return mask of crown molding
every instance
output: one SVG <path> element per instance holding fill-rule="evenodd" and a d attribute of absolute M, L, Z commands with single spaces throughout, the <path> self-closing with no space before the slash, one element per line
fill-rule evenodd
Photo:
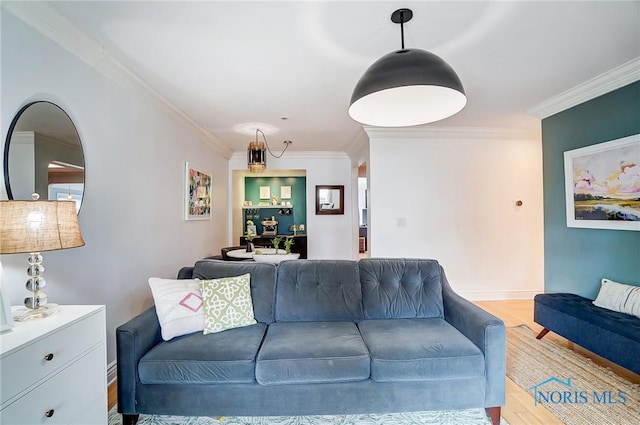
<path fill-rule="evenodd" d="M 367 134 L 363 127 L 360 128 L 357 134 L 347 146 L 344 152 L 354 161 L 361 160 L 364 155 L 366 155 L 369 139 Z"/>
<path fill-rule="evenodd" d="M 339 151 L 298 151 L 296 152 L 290 152 L 286 154 L 286 159 L 299 159 L 303 160 L 308 159 L 349 159 L 349 156 L 345 152 Z"/>
<path fill-rule="evenodd" d="M 540 119 L 543 119 L 560 112 L 632 83 L 636 81 L 640 80 L 640 56 L 628 62 L 583 83 L 575 87 L 549 99 L 529 109 L 528 113 Z"/>
<path fill-rule="evenodd" d="M 50 4 L 46 2 L 2 2 L 2 8 L 8 11 L 25 23 L 45 36 L 60 45 L 91 66 L 95 67 L 107 53 L 106 49 L 94 40 L 89 37 L 74 24 L 62 15 Z"/>
<path fill-rule="evenodd" d="M 23 22 L 53 41 L 93 68 L 135 95 L 189 130 L 212 146 L 216 151 L 227 159 L 231 157 L 232 151 L 205 128 L 195 121 L 151 86 L 145 82 L 124 64 L 113 57 L 105 47 L 90 37 L 47 2 L 2 2 L 2 8 L 10 12 Z"/>
<path fill-rule="evenodd" d="M 344 152 L 336 151 L 288 151 L 282 158 L 274 158 L 268 157 L 267 161 L 278 160 L 318 160 L 320 159 L 325 160 L 350 159 L 348 155 Z M 241 152 L 234 152 L 229 159 L 237 161 L 247 161 L 247 153 L 243 151 Z"/>
<path fill-rule="evenodd" d="M 370 139 L 376 138 L 381 139 L 391 138 L 396 139 L 426 139 L 449 140 L 504 140 L 534 140 L 531 134 L 522 130 L 516 129 L 500 128 L 478 127 L 450 127 L 424 126 L 397 128 L 389 128 L 364 126 L 364 128 Z"/>

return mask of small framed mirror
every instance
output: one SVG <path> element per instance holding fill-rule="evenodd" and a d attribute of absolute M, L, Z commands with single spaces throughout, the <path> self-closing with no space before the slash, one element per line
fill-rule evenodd
<path fill-rule="evenodd" d="M 344 185 L 316 185 L 316 215 L 344 215 Z"/>

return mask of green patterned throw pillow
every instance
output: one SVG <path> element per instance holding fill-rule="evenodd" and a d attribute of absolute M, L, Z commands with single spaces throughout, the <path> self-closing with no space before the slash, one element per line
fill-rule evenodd
<path fill-rule="evenodd" d="M 202 293 L 204 308 L 205 324 L 203 333 L 205 334 L 220 332 L 229 329 L 251 325 L 257 323 L 254 317 L 250 286 L 250 274 L 245 274 L 240 276 L 200 281 L 200 288 Z"/>

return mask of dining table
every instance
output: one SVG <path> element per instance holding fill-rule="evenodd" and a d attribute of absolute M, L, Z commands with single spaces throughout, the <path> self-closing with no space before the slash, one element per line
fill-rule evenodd
<path fill-rule="evenodd" d="M 297 259 L 300 257 L 300 253 L 291 253 L 287 254 L 284 249 L 266 248 L 257 248 L 252 251 L 246 251 L 246 249 L 241 249 L 231 250 L 226 253 L 227 256 L 239 259 L 251 259 L 257 262 L 262 262 L 275 264 L 279 264 L 281 261 Z"/>

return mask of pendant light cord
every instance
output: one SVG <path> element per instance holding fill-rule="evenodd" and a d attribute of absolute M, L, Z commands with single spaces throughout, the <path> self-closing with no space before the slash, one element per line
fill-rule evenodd
<path fill-rule="evenodd" d="M 404 21 L 404 12 L 400 12 L 400 17 L 401 35 L 401 47 L 403 51 L 405 49 L 404 36 L 404 31 L 403 27 Z"/>
<path fill-rule="evenodd" d="M 285 140 L 284 142 L 286 146 L 285 147 L 283 151 L 278 155 L 274 155 L 270 149 L 265 135 L 264 132 L 259 129 L 256 129 L 256 136 L 255 141 L 258 142 L 258 133 L 260 133 L 261 134 L 266 146 L 269 153 L 269 154 L 275 158 L 281 158 L 289 146 L 292 142 L 289 140 Z"/>

